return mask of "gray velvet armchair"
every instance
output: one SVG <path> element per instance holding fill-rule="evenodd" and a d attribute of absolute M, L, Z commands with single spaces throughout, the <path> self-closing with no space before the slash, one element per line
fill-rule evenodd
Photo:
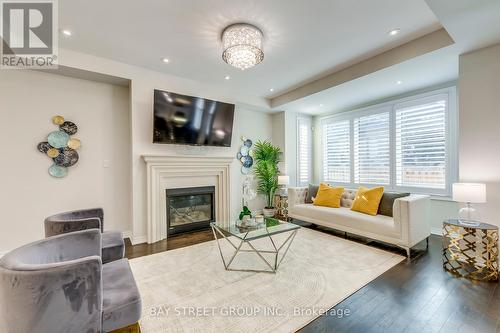
<path fill-rule="evenodd" d="M 103 265 L 101 258 L 101 232 L 95 228 L 51 237 L 23 246 L 8 253 L 0 259 L 0 333 L 56 333 L 77 332 L 88 333 L 107 332 L 129 326 L 138 322 L 141 314 L 141 299 L 127 259 L 122 259 Z"/>
<path fill-rule="evenodd" d="M 88 209 L 64 212 L 56 214 L 46 218 L 44 223 L 45 231 L 45 236 L 48 237 L 65 233 L 94 228 L 100 229 L 102 233 L 102 260 L 104 264 L 124 257 L 125 246 L 122 233 L 118 231 L 103 231 L 104 217 L 104 212 L 102 208 L 91 208 L 93 209 Z"/>

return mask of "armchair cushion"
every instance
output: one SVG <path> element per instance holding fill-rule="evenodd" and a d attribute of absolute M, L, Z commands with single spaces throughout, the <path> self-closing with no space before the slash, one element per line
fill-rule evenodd
<path fill-rule="evenodd" d="M 106 332 L 127 326 L 138 321 L 141 316 L 141 308 L 142 308 L 140 295 L 127 259 L 120 259 L 104 265 L 103 266 L 103 330 Z"/>
<path fill-rule="evenodd" d="M 121 232 L 117 231 L 107 231 L 102 233 L 102 259 L 103 263 L 108 263 L 117 260 L 124 258 L 125 246 L 123 237 Z"/>

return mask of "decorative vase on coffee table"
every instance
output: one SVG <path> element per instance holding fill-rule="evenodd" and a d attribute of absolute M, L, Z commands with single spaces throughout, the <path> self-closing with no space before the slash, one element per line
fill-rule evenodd
<path fill-rule="evenodd" d="M 266 217 L 274 217 L 275 213 L 276 213 L 276 209 L 274 208 L 263 208 L 263 215 Z"/>

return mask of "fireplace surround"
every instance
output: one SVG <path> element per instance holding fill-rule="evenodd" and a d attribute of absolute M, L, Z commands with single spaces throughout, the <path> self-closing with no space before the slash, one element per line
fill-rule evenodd
<path fill-rule="evenodd" d="M 235 161 L 234 157 L 217 156 L 155 155 L 143 155 L 142 159 L 146 162 L 147 176 L 147 243 L 153 243 L 168 238 L 166 206 L 166 189 L 173 188 L 182 188 L 208 186 L 215 186 L 215 221 L 224 224 L 229 223 L 231 202 L 230 197 L 230 183 L 231 163 Z"/>

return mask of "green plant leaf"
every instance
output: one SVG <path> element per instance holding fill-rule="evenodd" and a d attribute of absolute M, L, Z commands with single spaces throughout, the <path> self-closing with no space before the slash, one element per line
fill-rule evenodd
<path fill-rule="evenodd" d="M 272 207 L 274 194 L 278 186 L 277 178 L 279 173 L 278 164 L 281 160 L 282 153 L 280 148 L 271 144 L 269 141 L 259 141 L 256 142 L 254 150 L 254 158 L 255 162 L 254 173 L 258 181 L 258 185 L 257 189 L 258 193 L 265 195 L 267 198 L 267 207 Z"/>

